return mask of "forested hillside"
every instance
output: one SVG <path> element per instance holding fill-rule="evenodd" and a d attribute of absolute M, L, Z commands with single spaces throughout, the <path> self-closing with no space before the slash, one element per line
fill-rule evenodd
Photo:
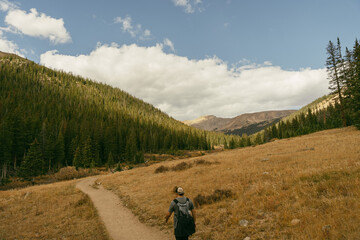
<path fill-rule="evenodd" d="M 64 166 L 73 165 L 77 167 L 85 167 L 102 166 L 108 161 L 138 163 L 143 162 L 143 153 L 153 153 L 172 152 L 183 149 L 196 150 L 207 150 L 224 140 L 225 136 L 221 134 L 207 132 L 191 128 L 175 120 L 154 107 L 116 88 L 66 73 L 49 69 L 14 55 L 5 55 L 0 60 L 0 163 L 2 170 L 2 179 L 6 178 L 9 173 L 27 177 L 55 171 Z"/>

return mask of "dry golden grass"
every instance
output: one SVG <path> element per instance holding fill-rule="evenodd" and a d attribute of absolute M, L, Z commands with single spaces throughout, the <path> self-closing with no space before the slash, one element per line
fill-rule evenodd
<path fill-rule="evenodd" d="M 342 129 L 329 130 L 291 139 L 278 140 L 267 144 L 203 156 L 201 158 L 207 161 L 216 161 L 221 164 L 207 165 L 196 165 L 184 171 L 175 172 L 153 173 L 158 166 L 173 167 L 181 161 L 174 161 L 126 171 L 103 177 L 101 181 L 104 186 L 114 191 L 125 200 L 130 208 L 144 221 L 150 224 L 163 225 L 169 231 L 172 227 L 172 223 L 164 224 L 164 216 L 174 195 L 172 191 L 174 186 L 181 185 L 184 189 L 187 196 L 193 199 L 199 194 L 206 195 L 212 194 L 215 189 L 231 190 L 234 196 L 212 204 L 202 205 L 198 210 L 197 232 L 192 239 L 210 239 L 217 240 L 242 239 L 248 236 L 252 239 L 360 239 L 360 131 L 351 127 Z M 240 226 L 239 221 L 244 219 L 248 221 L 248 226 Z M 193 158 L 183 161 L 192 163 L 199 158 Z"/>
<path fill-rule="evenodd" d="M 29 187 L 24 189 L 4 191 L 0 192 L 0 239 L 95 239 L 108 239 L 106 231 L 99 219 L 94 207 L 88 196 L 84 194 L 75 188 L 75 181 L 63 182 L 40 186 Z"/>

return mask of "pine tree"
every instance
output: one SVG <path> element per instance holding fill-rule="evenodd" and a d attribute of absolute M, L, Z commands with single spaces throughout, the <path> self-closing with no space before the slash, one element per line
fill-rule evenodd
<path fill-rule="evenodd" d="M 224 149 L 228 149 L 229 148 L 225 137 L 224 139 Z"/>
<path fill-rule="evenodd" d="M 60 132 L 58 137 L 56 141 L 54 152 L 54 158 L 56 165 L 57 163 L 57 168 L 59 169 L 65 164 L 64 162 L 65 156 L 65 152 L 64 139 L 62 133 Z"/>
<path fill-rule="evenodd" d="M 74 154 L 73 162 L 73 166 L 77 167 L 75 168 L 77 169 L 81 167 L 83 167 L 82 161 L 81 158 L 81 152 L 80 147 L 77 147 Z"/>
<path fill-rule="evenodd" d="M 353 77 L 351 90 L 353 99 L 352 103 L 352 107 L 353 109 L 355 122 L 356 126 L 360 129 L 360 45 L 358 40 L 356 39 L 353 51 L 354 73 Z"/>
<path fill-rule="evenodd" d="M 89 168 L 91 163 L 91 161 L 95 158 L 92 156 L 92 152 L 91 139 L 92 138 L 88 137 L 84 144 L 82 151 L 82 163 L 85 168 Z"/>
<path fill-rule="evenodd" d="M 277 127 L 274 123 L 271 128 L 271 138 L 278 138 L 279 136 Z"/>
<path fill-rule="evenodd" d="M 12 137 L 8 136 L 9 140 L 12 144 L 11 149 L 11 158 L 13 161 L 12 165 L 13 165 L 14 170 L 17 170 L 18 160 L 22 159 L 22 158 L 24 154 L 25 145 L 25 141 L 23 133 L 24 129 L 23 128 L 23 122 L 20 116 L 21 114 L 14 112 L 13 116 L 12 125 L 10 129 L 7 129 L 12 132 L 11 136 Z"/>
<path fill-rule="evenodd" d="M 11 151 L 12 139 L 9 137 L 11 134 L 9 126 L 10 124 L 6 121 L 0 121 L 0 157 L 1 177 L 1 181 L 3 181 L 7 179 L 8 175 L 8 169 L 9 161 L 11 158 Z"/>
<path fill-rule="evenodd" d="M 240 141 L 240 147 L 246 147 L 247 145 L 247 141 L 248 137 L 246 133 L 243 133 Z"/>
<path fill-rule="evenodd" d="M 45 162 L 46 162 L 48 167 L 48 171 L 50 171 L 53 163 L 53 151 L 52 146 L 53 148 L 50 138 L 50 132 L 48 129 L 48 121 L 49 120 L 45 119 L 42 124 L 42 126 L 40 134 L 40 145 L 42 153 L 43 158 Z"/>
<path fill-rule="evenodd" d="M 338 40 L 338 44 L 336 47 L 330 40 L 327 49 L 328 57 L 326 63 L 329 79 L 329 88 L 331 92 L 337 94 L 340 104 L 343 127 L 347 126 L 346 125 L 345 111 L 344 109 L 342 92 L 341 92 L 344 85 L 344 79 L 341 74 L 342 70 L 342 64 L 343 60 L 341 54 L 341 48 L 339 38 Z"/>
<path fill-rule="evenodd" d="M 136 156 L 136 163 L 139 164 L 144 163 L 144 155 L 142 151 L 141 151 L 137 153 Z"/>
<path fill-rule="evenodd" d="M 236 147 L 234 138 L 231 138 L 230 142 L 229 143 L 229 148 L 231 149 L 235 149 L 235 147 Z"/>
<path fill-rule="evenodd" d="M 345 84 L 346 85 L 345 92 L 350 110 L 351 116 L 354 121 L 355 125 L 360 129 L 360 44 L 356 38 L 352 53 L 346 48 L 346 52 L 347 78 Z"/>
<path fill-rule="evenodd" d="M 108 156 L 107 162 L 106 163 L 106 167 L 107 169 L 111 169 L 112 168 L 114 164 L 114 160 L 111 151 Z"/>
<path fill-rule="evenodd" d="M 267 127 L 265 127 L 264 132 L 264 137 L 263 135 L 264 141 L 264 143 L 269 142 L 270 138 L 269 128 Z"/>
<path fill-rule="evenodd" d="M 95 160 L 93 159 L 90 164 L 90 168 L 91 170 L 95 168 L 96 166 Z"/>
<path fill-rule="evenodd" d="M 255 141 L 256 142 L 254 143 L 259 145 L 263 143 L 263 141 L 260 133 L 257 133 Z"/>
<path fill-rule="evenodd" d="M 28 180 L 32 177 L 38 176 L 44 173 L 44 162 L 42 154 L 41 148 L 36 138 L 32 144 L 31 144 L 29 149 L 24 159 L 21 164 L 19 174 L 19 176 L 23 178 Z"/>
<path fill-rule="evenodd" d="M 134 129 L 132 128 L 128 137 L 126 145 L 126 157 L 127 161 L 134 163 L 136 160 L 136 154 L 137 150 L 136 141 L 136 134 Z"/>
<path fill-rule="evenodd" d="M 250 137 L 247 137 L 246 142 L 247 140 L 246 145 L 247 146 L 251 146 L 252 144 Z"/>

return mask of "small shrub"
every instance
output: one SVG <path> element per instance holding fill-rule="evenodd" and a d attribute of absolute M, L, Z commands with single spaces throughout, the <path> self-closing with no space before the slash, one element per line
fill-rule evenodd
<path fill-rule="evenodd" d="M 195 164 L 198 165 L 208 164 L 210 163 L 202 159 L 199 159 L 195 161 Z"/>
<path fill-rule="evenodd" d="M 159 167 L 155 170 L 155 173 L 160 173 L 170 171 L 182 171 L 188 169 L 190 169 L 193 165 L 193 164 L 190 163 L 182 162 L 170 168 L 168 167 L 163 166 L 163 165 Z M 218 164 L 218 162 L 211 162 L 201 159 L 197 159 L 199 160 L 193 161 L 195 162 L 193 163 L 197 165 L 205 165 Z"/>
<path fill-rule="evenodd" d="M 99 172 L 95 169 L 85 169 L 79 168 L 77 171 L 76 168 L 73 166 L 69 166 L 67 167 L 61 168 L 58 172 L 54 174 L 54 178 L 58 181 L 66 180 L 70 180 L 76 178 L 80 178 L 95 175 L 99 174 Z"/>
<path fill-rule="evenodd" d="M 123 171 L 122 167 L 120 163 L 121 162 L 119 162 L 116 167 L 115 171 L 119 172 L 122 171 Z"/>
<path fill-rule="evenodd" d="M 199 194 L 194 198 L 194 203 L 196 207 L 198 207 L 202 205 L 209 204 L 211 204 L 208 201 L 207 197 L 203 195 Z"/>
<path fill-rule="evenodd" d="M 194 203 L 196 207 L 200 207 L 198 206 L 209 204 L 220 201 L 226 198 L 229 198 L 233 196 L 233 193 L 229 190 L 216 189 L 213 194 L 206 196 L 200 194 L 194 198 Z"/>
<path fill-rule="evenodd" d="M 219 201 L 225 198 L 229 198 L 233 196 L 232 192 L 230 191 L 232 190 L 226 190 L 216 189 L 212 195 L 210 195 L 213 201 L 214 202 Z"/>
<path fill-rule="evenodd" d="M 97 175 L 100 173 L 95 169 L 84 169 L 80 168 L 78 171 L 78 175 L 77 178 L 80 178 L 90 176 Z"/>
<path fill-rule="evenodd" d="M 162 165 L 156 169 L 155 172 L 156 173 L 161 173 L 169 171 L 169 168 Z"/>
<path fill-rule="evenodd" d="M 79 207 L 85 205 L 89 205 L 90 203 L 90 199 L 86 196 L 84 196 L 75 203 L 74 202 L 75 207 Z"/>
<path fill-rule="evenodd" d="M 196 159 L 194 163 L 197 165 L 206 165 L 219 164 L 219 162 L 217 161 L 212 162 L 204 160 L 205 159 L 198 159 L 197 161 Z"/>
<path fill-rule="evenodd" d="M 192 165 L 188 163 L 184 162 L 182 162 L 171 168 L 172 171 L 180 171 L 185 170 L 192 167 Z"/>
<path fill-rule="evenodd" d="M 21 181 L 15 180 L 17 181 L 12 181 L 4 185 L 0 186 L 0 191 L 11 190 L 9 189 L 24 188 L 32 185 L 32 182 L 28 181 Z"/>
<path fill-rule="evenodd" d="M 71 166 L 69 166 L 67 167 L 61 168 L 58 172 L 54 174 L 55 179 L 59 180 L 57 181 L 64 180 L 69 180 L 78 177 L 78 172 L 75 167 Z"/>

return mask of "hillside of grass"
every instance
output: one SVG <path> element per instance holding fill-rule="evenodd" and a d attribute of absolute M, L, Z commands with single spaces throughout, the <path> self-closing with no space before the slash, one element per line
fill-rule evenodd
<path fill-rule="evenodd" d="M 107 188 L 117 193 L 140 219 L 148 224 L 162 226 L 168 229 L 172 229 L 172 221 L 164 226 L 164 217 L 171 201 L 176 196 L 172 191 L 175 186 L 183 186 L 186 195 L 194 201 L 197 207 L 197 232 L 192 239 L 216 240 L 241 239 L 248 237 L 252 239 L 357 239 L 360 234 L 360 144 L 360 132 L 354 127 L 328 130 L 294 138 L 279 140 L 254 147 L 248 147 L 185 160 L 178 160 L 126 171 L 103 177 L 98 180 Z M 144 199 L 151 199 L 151 204 L 144 204 Z"/>

